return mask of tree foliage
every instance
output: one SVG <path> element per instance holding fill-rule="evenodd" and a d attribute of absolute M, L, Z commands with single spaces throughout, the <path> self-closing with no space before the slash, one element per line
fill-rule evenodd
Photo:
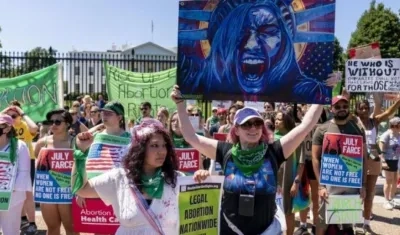
<path fill-rule="evenodd" d="M 349 43 L 349 48 L 351 48 L 368 44 L 375 42 L 379 42 L 380 46 L 381 54 L 383 58 L 400 58 L 400 19 L 398 15 L 390 9 L 385 7 L 383 3 L 376 4 L 376 0 L 373 0 L 370 5 L 370 8 L 364 12 L 358 22 L 356 31 L 353 32 Z"/>
<path fill-rule="evenodd" d="M 57 51 L 55 50 L 51 47 L 47 49 L 40 47 L 36 47 L 30 51 L 25 53 L 26 61 L 21 65 L 23 70 L 25 74 L 26 73 L 32 72 L 52 65 L 58 62 L 56 60 L 55 58 Z"/>
<path fill-rule="evenodd" d="M 336 71 L 343 71 L 345 66 L 344 51 L 340 44 L 339 40 L 335 37 L 334 44 L 333 66 L 333 70 Z"/>

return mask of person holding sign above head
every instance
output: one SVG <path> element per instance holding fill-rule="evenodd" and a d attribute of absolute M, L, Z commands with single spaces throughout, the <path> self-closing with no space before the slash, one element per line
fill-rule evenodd
<path fill-rule="evenodd" d="M 375 188 L 378 177 L 381 172 L 381 162 L 379 157 L 378 138 L 378 131 L 380 123 L 388 120 L 391 115 L 393 115 L 400 106 L 400 98 L 384 112 L 382 112 L 381 107 L 382 101 L 377 93 L 373 94 L 374 102 L 374 108 L 372 114 L 370 114 L 370 105 L 367 99 L 356 103 L 355 114 L 359 125 L 365 130 L 366 142 L 367 149 L 369 154 L 367 160 L 366 169 L 367 173 L 366 186 L 366 196 L 364 202 L 364 224 L 365 230 L 370 230 L 369 226 L 372 215 L 373 200 L 375 195 Z"/>
<path fill-rule="evenodd" d="M 26 144 L 22 141 L 17 139 L 15 130 L 13 127 L 14 122 L 13 118 L 5 114 L 0 114 L 0 190 L 1 194 L 0 201 L 0 231 L 5 235 L 15 235 L 20 233 L 21 213 L 23 208 L 27 193 L 32 191 L 32 183 L 28 180 L 30 176 L 30 159 L 29 150 Z"/>
<path fill-rule="evenodd" d="M 394 200 L 397 188 L 397 181 L 398 173 L 397 175 L 398 168 L 398 164 L 400 157 L 400 117 L 395 117 L 389 120 L 390 129 L 383 133 L 379 141 L 379 146 L 381 150 L 380 158 L 382 162 L 382 167 L 385 172 L 385 176 L 386 180 L 384 186 L 384 194 L 386 201 L 383 206 L 386 209 L 391 210 L 395 208 L 399 208 L 400 204 Z"/>
<path fill-rule="evenodd" d="M 331 111 L 333 114 L 334 118 L 318 126 L 313 134 L 312 149 L 312 159 L 315 176 L 320 183 L 319 188 L 320 205 L 319 212 L 319 221 L 317 221 L 316 227 L 317 235 L 323 235 L 328 227 L 325 216 L 326 209 L 326 203 L 329 203 L 328 195 L 350 195 L 359 194 L 363 200 L 365 196 L 366 173 L 365 169 L 366 159 L 368 156 L 366 149 L 364 132 L 350 116 L 349 105 L 349 99 L 345 96 L 339 95 L 332 99 Z M 349 144 L 345 146 L 343 142 L 339 141 L 341 139 L 335 139 L 335 141 L 329 141 L 329 135 L 349 135 L 359 137 L 361 137 L 363 143 L 351 143 L 356 146 L 353 151 L 360 155 L 363 164 L 360 163 L 361 172 L 365 175 L 360 176 L 361 179 L 357 178 L 356 179 L 352 178 L 346 174 L 339 177 L 333 174 L 329 177 L 333 185 L 333 181 L 344 184 L 350 183 L 350 180 L 360 181 L 359 184 L 361 188 L 351 187 L 327 186 L 321 183 L 320 171 L 322 165 L 321 163 L 323 154 L 328 153 L 331 155 L 338 156 L 343 159 L 347 156 L 340 152 L 346 147 L 354 147 Z M 329 161 L 333 164 L 325 164 L 333 167 L 328 171 L 331 172 L 342 173 L 341 169 L 348 169 L 348 167 L 342 165 L 335 161 Z M 345 230 L 353 231 L 352 225 L 344 225 Z M 322 147 L 327 139 L 326 149 Z M 322 175 L 327 176 L 327 171 Z M 310 109 L 306 114 L 307 116 L 310 112 Z M 345 162 L 345 159 L 339 162 Z"/>
<path fill-rule="evenodd" d="M 171 117 L 169 121 L 169 133 L 172 139 L 174 148 L 179 152 L 186 150 L 193 150 L 197 152 L 197 168 L 195 171 L 199 169 L 203 169 L 203 161 L 200 157 L 197 151 L 197 150 L 192 149 L 192 147 L 186 142 L 182 136 L 181 129 L 179 124 L 179 120 L 177 112 L 174 112 Z M 181 157 L 181 160 L 178 155 L 178 169 L 183 172 L 185 173 L 189 173 L 193 174 L 195 172 L 193 171 L 189 172 L 185 171 L 185 167 L 181 167 L 179 166 L 183 166 L 185 162 L 193 160 L 194 159 L 189 159 Z"/>
<path fill-rule="evenodd" d="M 177 195 L 178 191 L 176 187 L 178 174 L 177 169 L 177 158 L 173 146 L 172 140 L 164 126 L 158 120 L 147 118 L 143 118 L 140 125 L 133 127 L 132 138 L 132 142 L 126 155 L 123 159 L 123 163 L 122 167 L 114 169 L 88 180 L 85 175 L 83 185 L 75 192 L 80 196 L 86 198 L 99 198 L 107 205 L 112 205 L 113 211 L 120 223 L 116 235 L 126 235 L 155 234 L 174 235 L 178 234 L 178 214 Z M 73 174 L 72 181 L 73 186 L 76 179 Z"/>
<path fill-rule="evenodd" d="M 54 110 L 46 114 L 46 121 L 43 122 L 50 126 L 50 130 L 53 135 L 46 136 L 38 141 L 35 147 L 35 154 L 38 158 L 37 171 L 35 181 L 36 192 L 39 186 L 43 186 L 44 190 L 54 188 L 56 181 L 53 181 L 50 176 L 44 178 L 39 176 L 38 172 L 43 171 L 50 172 L 53 167 L 47 155 L 41 155 L 41 151 L 47 149 L 72 149 L 73 138 L 68 131 L 71 127 L 73 120 L 71 114 L 63 109 L 57 109 L 59 110 Z M 65 229 L 67 235 L 77 234 L 73 233 L 71 205 L 72 201 L 72 194 L 69 192 L 71 198 L 70 203 L 65 203 L 61 204 L 55 203 L 41 203 L 40 206 L 43 218 L 48 230 L 47 235 L 59 235 L 60 233 L 61 223 Z M 56 201 L 55 195 L 59 193 L 51 190 L 50 197 Z M 34 200 L 38 200 L 37 194 Z M 39 182 L 43 182 L 44 183 L 39 185 Z M 72 165 L 68 168 L 72 169 Z"/>
<path fill-rule="evenodd" d="M 221 207 L 221 215 L 220 234 L 228 235 L 235 234 L 282 234 L 282 228 L 286 226 L 282 213 L 277 205 L 275 200 L 277 189 L 277 173 L 280 166 L 297 148 L 302 142 L 304 138 L 317 122 L 323 107 L 319 105 L 313 105 L 308 115 L 304 118 L 303 122 L 279 140 L 275 141 L 269 138 L 263 119 L 256 109 L 246 107 L 236 112 L 233 124 L 234 126 L 230 131 L 232 143 L 223 142 L 201 136 L 196 134 L 186 114 L 185 105 L 178 86 L 175 86 L 171 94 L 172 100 L 176 103 L 183 136 L 187 142 L 201 153 L 209 158 L 218 162 L 223 168 L 225 177 L 223 197 Z M 200 170 L 194 174 L 195 181 L 201 181 L 210 175 L 209 171 Z"/>

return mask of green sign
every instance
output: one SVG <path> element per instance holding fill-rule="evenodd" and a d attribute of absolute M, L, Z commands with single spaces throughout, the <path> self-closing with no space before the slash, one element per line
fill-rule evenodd
<path fill-rule="evenodd" d="M 219 176 L 209 176 L 205 182 L 199 183 L 195 183 L 190 175 L 186 177 L 179 177 L 178 182 L 179 194 L 178 198 L 179 210 L 179 234 L 192 235 L 204 234 L 211 235 L 219 235 L 220 208 L 220 204 L 222 193 L 223 177 Z"/>
<path fill-rule="evenodd" d="M 49 67 L 37 71 L 12 78 L 0 78 L 0 111 L 8 107 L 11 101 L 16 100 L 20 102 L 25 113 L 36 122 L 43 121 L 45 117 L 46 113 L 59 107 L 59 96 L 58 98 L 59 80 L 58 74 L 59 68 L 59 64 L 56 64 Z"/>
<path fill-rule="evenodd" d="M 110 100 L 119 101 L 124 106 L 126 119 L 127 118 L 138 120 L 141 116 L 140 109 L 140 104 L 146 101 L 150 102 L 152 106 L 152 115 L 154 118 L 159 107 L 166 107 L 171 112 L 175 110 L 176 106 L 170 98 L 170 94 L 174 85 L 176 84 L 176 68 L 154 73 L 139 73 L 123 70 L 105 63 L 108 95 Z"/>
<path fill-rule="evenodd" d="M 363 207 L 362 200 L 359 195 L 330 195 L 328 201 L 326 205 L 326 224 L 353 224 L 362 223 L 363 221 L 362 212 L 363 214 Z"/>

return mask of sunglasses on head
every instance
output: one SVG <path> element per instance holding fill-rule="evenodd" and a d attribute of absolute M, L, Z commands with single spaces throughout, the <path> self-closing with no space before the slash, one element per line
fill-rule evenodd
<path fill-rule="evenodd" d="M 241 128 L 246 129 L 251 129 L 253 126 L 258 129 L 262 127 L 264 124 L 265 123 L 261 120 L 256 120 L 254 121 L 248 121 L 241 125 L 240 126 Z"/>
<path fill-rule="evenodd" d="M 340 106 L 341 105 L 335 105 L 334 107 L 336 110 L 347 109 L 350 107 L 348 105 L 344 105 Z"/>
<path fill-rule="evenodd" d="M 42 124 L 49 125 L 55 125 L 57 126 L 62 125 L 60 124 L 64 121 L 60 120 L 49 120 L 45 122 Z"/>

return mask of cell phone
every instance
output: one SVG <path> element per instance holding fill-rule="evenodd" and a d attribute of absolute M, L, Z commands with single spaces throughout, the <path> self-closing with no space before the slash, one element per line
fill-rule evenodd
<path fill-rule="evenodd" d="M 239 206 L 238 211 L 239 215 L 244 216 L 250 217 L 254 215 L 254 209 L 255 199 L 254 195 L 240 194 L 239 201 Z"/>

